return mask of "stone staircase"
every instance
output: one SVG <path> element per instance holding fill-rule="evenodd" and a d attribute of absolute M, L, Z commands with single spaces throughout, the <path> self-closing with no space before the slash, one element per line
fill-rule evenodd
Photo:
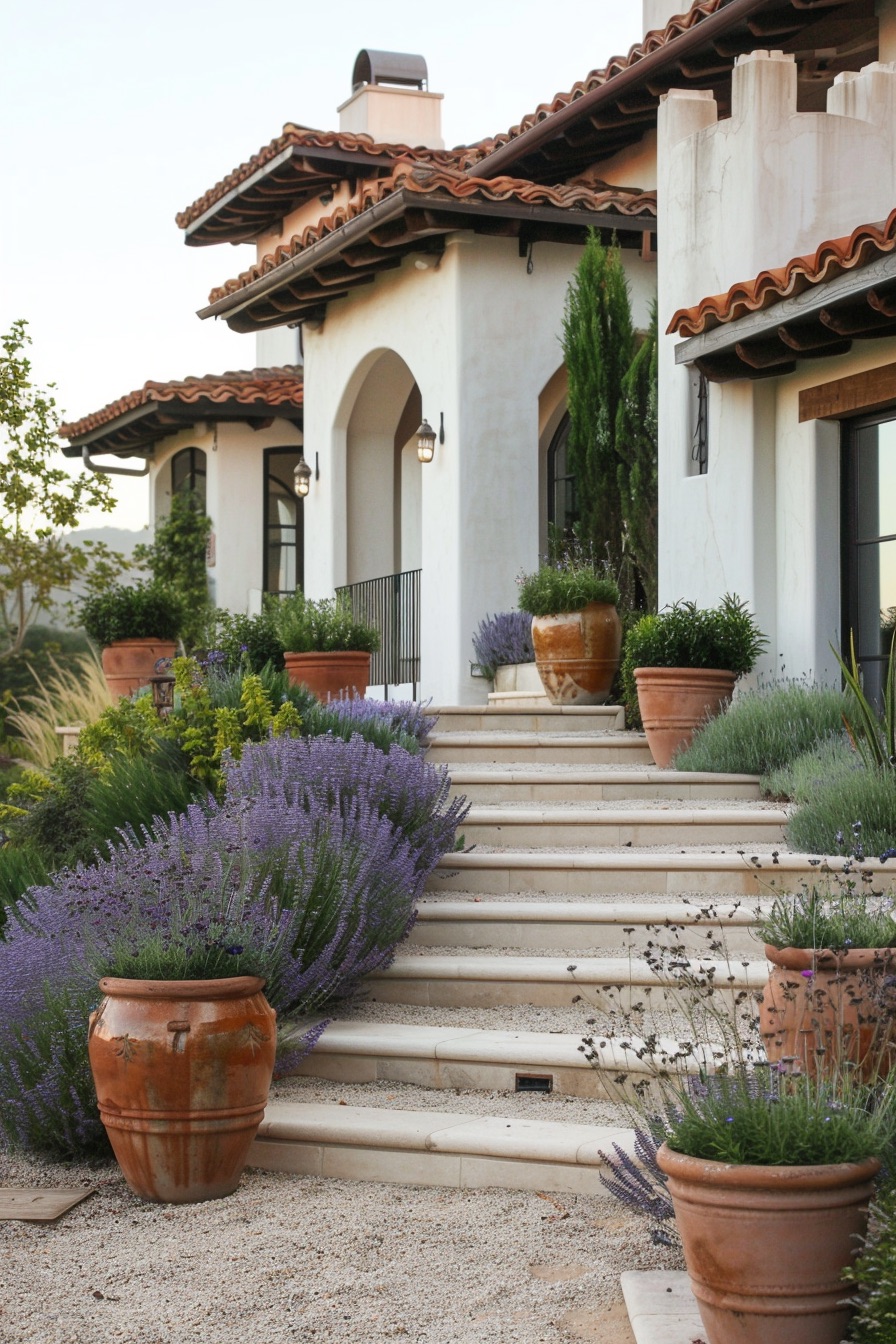
<path fill-rule="evenodd" d="M 463 833 L 469 851 L 447 856 L 432 879 L 411 938 L 389 968 L 367 979 L 367 1000 L 332 1023 L 291 1084 L 296 1100 L 271 1102 L 249 1160 L 266 1169 L 375 1181 L 599 1193 L 600 1151 L 631 1140 L 620 1114 L 604 1104 L 598 1124 L 562 1120 L 563 1102 L 608 1096 L 601 1070 L 588 1064 L 581 1047 L 588 1017 L 649 988 L 670 993 L 641 955 L 652 928 L 673 924 L 682 944 L 704 965 L 715 956 L 717 978 L 734 992 L 760 987 L 767 967 L 750 929 L 771 877 L 787 890 L 817 871 L 810 858 L 785 851 L 785 811 L 760 801 L 756 778 L 658 771 L 641 734 L 624 733 L 618 708 L 552 709 L 535 706 L 442 710 L 428 758 L 448 765 L 454 789 L 473 803 Z M 389 1088 L 409 1093 L 414 1109 L 395 1109 Z M 719 961 L 715 937 L 721 923 L 730 960 Z M 462 1104 L 464 1092 L 477 1095 L 476 1114 Z"/>

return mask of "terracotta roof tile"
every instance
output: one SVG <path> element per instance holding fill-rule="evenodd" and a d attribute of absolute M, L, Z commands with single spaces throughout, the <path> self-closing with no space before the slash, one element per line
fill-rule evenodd
<path fill-rule="evenodd" d="M 550 187 L 507 177 L 478 179 L 458 170 L 445 167 L 426 167 L 409 163 L 399 165 L 390 177 L 364 182 L 351 201 L 317 223 L 304 229 L 246 271 L 210 292 L 209 303 L 214 302 L 247 286 L 398 190 L 425 195 L 444 193 L 453 198 L 486 201 L 516 201 L 524 205 L 547 205 L 567 209 L 617 213 L 621 216 L 644 216 L 652 221 L 656 215 L 656 194 L 609 187 L 602 190 L 580 183 Z"/>
<path fill-rule="evenodd" d="M 369 135 L 343 132 L 326 132 L 305 127 L 292 123 L 285 123 L 281 134 L 207 191 L 192 204 L 176 216 L 176 222 L 180 228 L 185 229 L 209 210 L 225 195 L 239 186 L 287 148 L 334 148 L 349 153 L 362 153 L 368 156 L 382 157 L 385 168 L 390 168 L 391 162 L 406 159 L 417 162 L 456 165 L 465 149 L 443 151 L 421 147 L 413 148 L 403 144 L 377 143 Z"/>
<path fill-rule="evenodd" d="M 810 255 L 795 257 L 782 267 L 762 271 L 753 279 L 735 284 L 725 293 L 705 298 L 691 308 L 677 310 L 666 331 L 691 337 L 737 319 L 749 312 L 760 310 L 829 280 L 846 271 L 859 268 L 896 249 L 896 208 L 883 223 L 866 224 L 858 227 L 849 235 L 824 242 Z"/>
<path fill-rule="evenodd" d="M 77 421 L 64 423 L 58 430 L 59 437 L 71 440 L 114 422 L 124 415 L 144 405 L 175 402 L 187 406 L 201 402 L 219 405 L 234 403 L 245 405 L 260 402 L 272 407 L 301 408 L 303 403 L 303 371 L 300 365 L 274 368 L 227 372 L 216 375 L 194 376 L 167 382 L 148 381 L 140 388 Z"/>
<path fill-rule="evenodd" d="M 605 84 L 622 71 L 629 68 L 657 49 L 665 46 L 723 6 L 728 0 L 702 0 L 685 13 L 672 17 L 664 28 L 649 31 L 640 43 L 633 45 L 626 56 L 615 56 L 602 68 L 590 72 L 584 80 L 579 81 L 567 92 L 558 93 L 550 102 L 541 104 L 507 132 L 478 142 L 467 151 L 464 161 L 469 168 L 501 146 L 517 138 L 537 124 L 596 88 Z"/>

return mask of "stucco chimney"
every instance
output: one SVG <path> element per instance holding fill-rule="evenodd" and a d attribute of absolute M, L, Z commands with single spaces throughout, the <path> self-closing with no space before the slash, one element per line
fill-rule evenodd
<path fill-rule="evenodd" d="M 363 49 L 356 59 L 352 79 L 353 93 L 338 109 L 341 132 L 369 134 L 376 142 L 442 149 L 445 145 L 441 135 L 441 102 L 444 95 L 429 93 L 426 62 L 422 56 Z"/>

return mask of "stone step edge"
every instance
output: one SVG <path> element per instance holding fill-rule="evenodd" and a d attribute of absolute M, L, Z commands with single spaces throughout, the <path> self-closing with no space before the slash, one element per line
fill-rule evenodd
<path fill-rule="evenodd" d="M 643 961 L 635 957 L 626 958 L 556 957 L 422 954 L 396 957 L 389 967 L 370 973 L 365 983 L 427 980 L 432 981 L 547 984 L 589 985 L 596 984 L 613 987 L 675 987 L 676 981 L 661 978 Z M 718 990 L 761 988 L 768 979 L 769 969 L 766 960 L 748 960 L 733 956 L 726 961 L 709 958 L 688 958 L 689 968 L 696 974 L 707 974 L 712 970 Z"/>
<path fill-rule="evenodd" d="M 411 1024 L 369 1023 L 362 1020 L 336 1021 L 329 1023 L 313 1051 L 296 1070 L 301 1074 L 313 1056 L 358 1056 L 452 1063 L 483 1064 L 546 1071 L 574 1068 L 589 1072 L 595 1069 L 625 1070 L 629 1074 L 650 1074 L 652 1057 L 643 1052 L 644 1043 L 634 1036 L 625 1037 L 631 1047 L 628 1051 L 611 1041 L 597 1056 L 598 1063 L 590 1063 L 582 1046 L 587 1027 L 583 1019 L 583 1034 L 517 1031 L 477 1028 L 462 1029 Z M 680 1071 L 695 1074 L 718 1058 L 718 1048 L 704 1045 Z M 671 1038 L 659 1038 L 659 1046 L 669 1057 L 677 1052 L 677 1042 Z"/>
<path fill-rule="evenodd" d="M 465 732 L 433 733 L 424 740 L 425 747 L 451 748 L 476 747 L 501 748 L 507 751 L 522 747 L 529 748 L 538 746 L 589 749 L 608 747 L 619 749 L 643 750 L 647 748 L 647 740 L 643 735 L 626 732 L 614 732 L 610 731 L 590 733 L 581 731 L 575 733 L 549 732 L 495 732 L 470 730 Z"/>
<path fill-rule="evenodd" d="M 620 1282 L 630 1323 L 636 1344 L 682 1344 L 704 1339 L 705 1333 L 697 1303 L 692 1291 L 689 1278 L 685 1271 L 627 1271 L 621 1275 Z"/>
<path fill-rule="evenodd" d="M 776 862 L 771 854 L 744 857 L 739 854 L 698 852 L 662 853 L 629 848 L 622 852 L 605 850 L 515 850 L 485 851 L 477 849 L 445 855 L 440 859 L 437 868 L 452 871 L 522 869 L 588 869 L 596 871 L 704 871 L 708 873 L 759 872 L 770 879 L 783 873 L 816 876 L 832 873 L 850 874 L 859 881 L 862 873 L 896 876 L 896 865 L 885 865 L 876 858 L 858 865 L 846 858 L 835 857 L 817 858 L 802 854 L 779 853 Z"/>
<path fill-rule="evenodd" d="M 520 707 L 512 701 L 505 704 L 429 707 L 426 712 L 428 716 L 435 715 L 441 718 L 460 717 L 472 715 L 482 715 L 491 717 L 539 714 L 551 717 L 614 718 L 623 712 L 623 705 L 609 704 L 590 706 L 558 706 L 546 701 L 535 708 Z M 518 696 L 522 699 L 534 699 L 531 692 L 514 692 L 509 694 Z"/>
<path fill-rule="evenodd" d="M 477 803 L 470 808 L 463 825 L 500 825 L 505 826 L 541 824 L 560 827 L 582 825 L 607 826 L 656 826 L 661 827 L 702 825 L 785 826 L 790 818 L 785 809 L 767 808 L 702 809 L 698 808 L 642 808 L 622 809 L 600 808 L 573 808 L 559 804 L 534 807 L 526 806 L 508 807 L 500 803 L 490 804 Z"/>
<path fill-rule="evenodd" d="M 417 923 L 462 922 L 471 923 L 588 924 L 616 926 L 642 923 L 659 926 L 696 924 L 706 928 L 752 927 L 759 916 L 759 906 L 750 907 L 744 902 L 731 901 L 698 903 L 668 902 L 599 902 L 500 901 L 483 899 L 472 895 L 467 899 L 422 899 L 417 906 Z"/>
<path fill-rule="evenodd" d="M 378 1113 L 350 1107 L 329 1107 L 330 1117 L 293 1105 L 290 1116 L 282 1103 L 267 1124 L 264 1120 L 248 1156 L 248 1165 L 267 1170 L 329 1178 L 463 1189 L 498 1188 L 594 1195 L 603 1193 L 601 1152 L 616 1144 L 631 1152 L 632 1132 L 621 1128 L 580 1126 L 586 1134 L 576 1136 L 569 1125 L 543 1125 L 537 1134 L 533 1122 L 429 1113 L 382 1111 Z"/>
<path fill-rule="evenodd" d="M 518 767 L 495 769 L 478 768 L 474 765 L 461 764 L 454 771 L 447 765 L 453 784 L 517 783 L 612 784 L 714 785 L 759 784 L 760 777 L 755 775 L 661 770 L 654 767 L 632 766 L 611 770 L 597 766 L 589 768 L 555 766 L 548 770 L 531 768 L 522 762 Z"/>

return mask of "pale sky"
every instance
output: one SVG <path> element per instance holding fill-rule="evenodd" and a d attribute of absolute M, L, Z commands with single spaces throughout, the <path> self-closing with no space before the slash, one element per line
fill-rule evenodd
<path fill-rule="evenodd" d="M 0 183 L 0 332 L 19 316 L 28 319 L 35 376 L 42 383 L 54 382 L 64 418 L 78 418 L 152 380 L 254 367 L 254 338 L 194 316 L 210 289 L 250 265 L 255 249 L 240 247 L 187 248 L 173 216 L 278 134 L 285 121 L 337 130 L 337 107 L 350 93 L 354 58 L 362 47 L 420 53 L 427 59 L 430 90 L 444 94 L 441 123 L 448 147 L 500 132 L 642 38 L 640 0 L 459 0 L 443 6 L 419 0 L 340 0 L 255 7 L 242 0 L 156 0 L 143 7 L 120 0 L 4 0 L 0 20 L 0 76 L 5 130 Z M 138 528 L 147 520 L 147 484 L 113 478 L 120 503 L 114 515 L 93 516 L 86 522 Z"/>

